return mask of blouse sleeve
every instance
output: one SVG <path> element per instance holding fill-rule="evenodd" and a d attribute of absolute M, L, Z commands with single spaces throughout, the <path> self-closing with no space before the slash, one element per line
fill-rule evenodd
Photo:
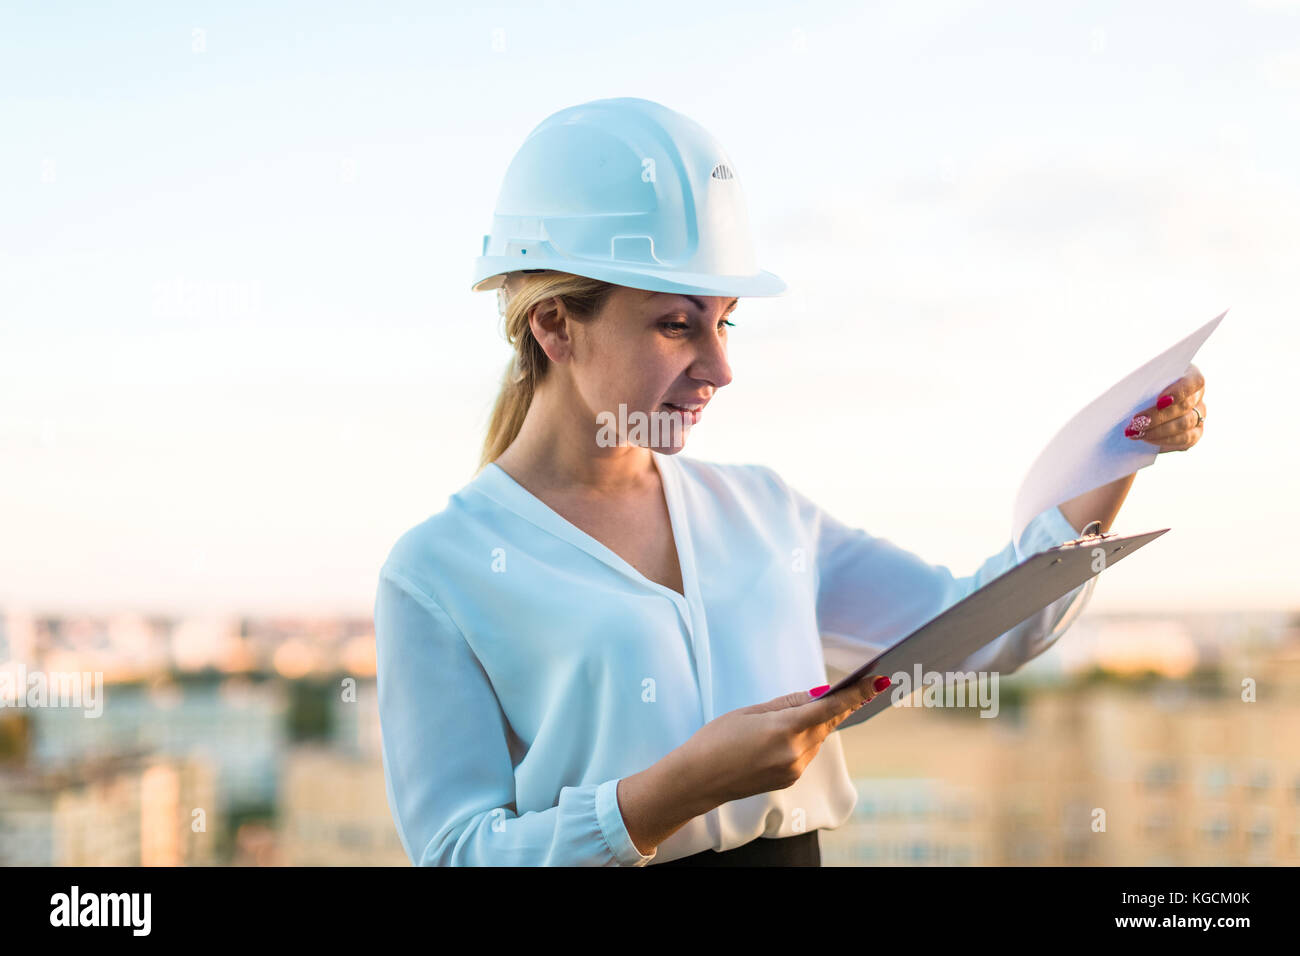
<path fill-rule="evenodd" d="M 583 866 L 645 865 L 655 854 L 642 854 L 630 838 L 617 803 L 617 777 L 594 785 L 562 787 L 556 806 L 518 815 L 507 721 L 486 674 L 458 627 L 440 605 L 397 568 L 386 563 L 381 572 L 374 610 L 379 715 L 387 798 L 402 845 L 414 865 Z"/>
<path fill-rule="evenodd" d="M 872 655 L 887 649 L 951 606 L 1019 563 L 1011 540 L 968 577 L 955 577 L 947 566 L 930 564 L 890 541 L 840 522 L 767 469 L 792 503 L 808 539 L 809 553 L 816 555 L 818 623 L 827 665 L 842 671 L 853 671 Z M 944 662 L 945 669 L 1012 672 L 1051 646 L 1070 625 L 1058 626 L 1072 609 L 1071 624 L 1090 599 L 1094 577 L 958 662 Z M 1020 538 L 1021 553 L 1029 555 L 1077 537 L 1078 533 L 1055 505 L 1032 519 Z"/>

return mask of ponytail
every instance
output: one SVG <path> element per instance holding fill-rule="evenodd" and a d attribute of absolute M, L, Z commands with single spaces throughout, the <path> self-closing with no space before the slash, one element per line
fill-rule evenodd
<path fill-rule="evenodd" d="M 515 349 L 504 373 L 499 393 L 492 409 L 478 467 L 479 471 L 500 456 L 513 442 L 519 433 L 536 390 L 548 370 L 549 360 L 532 333 L 529 319 L 533 306 L 550 298 L 559 297 L 568 313 L 579 318 L 590 318 L 599 313 L 616 286 L 602 281 L 551 270 L 534 271 L 507 275 L 500 298 L 505 338 Z"/>

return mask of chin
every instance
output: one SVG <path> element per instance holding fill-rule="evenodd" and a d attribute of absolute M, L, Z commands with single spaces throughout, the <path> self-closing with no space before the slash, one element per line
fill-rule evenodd
<path fill-rule="evenodd" d="M 610 443 L 617 439 L 619 444 L 628 444 L 646 448 L 664 454 L 675 454 L 683 450 L 694 423 L 680 416 L 656 410 L 649 412 L 638 410 L 626 412 L 626 405 L 620 405 L 617 417 L 612 413 L 603 413 L 598 418 L 598 425 L 602 428 L 597 439 L 598 444 Z"/>
<path fill-rule="evenodd" d="M 662 428 L 658 433 L 651 436 L 651 440 L 646 442 L 647 447 L 662 454 L 671 455 L 681 452 L 685 447 L 690 435 L 691 425 Z"/>

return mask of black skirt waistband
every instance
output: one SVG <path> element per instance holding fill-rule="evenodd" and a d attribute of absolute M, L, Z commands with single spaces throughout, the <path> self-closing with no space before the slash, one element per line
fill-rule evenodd
<path fill-rule="evenodd" d="M 645 868 L 660 866 L 821 866 L 818 831 L 814 829 L 805 833 L 779 838 L 760 837 L 733 849 L 720 852 L 711 849 L 661 863 L 649 862 Z"/>

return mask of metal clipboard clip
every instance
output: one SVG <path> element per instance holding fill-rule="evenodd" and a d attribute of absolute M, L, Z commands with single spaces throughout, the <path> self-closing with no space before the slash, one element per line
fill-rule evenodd
<path fill-rule="evenodd" d="M 1102 533 L 1100 529 L 1101 523 L 1099 519 L 1095 519 L 1086 524 L 1079 537 L 1062 543 L 1061 547 L 1071 547 L 1093 545 L 1099 542 L 1116 536 L 1117 532 Z"/>

